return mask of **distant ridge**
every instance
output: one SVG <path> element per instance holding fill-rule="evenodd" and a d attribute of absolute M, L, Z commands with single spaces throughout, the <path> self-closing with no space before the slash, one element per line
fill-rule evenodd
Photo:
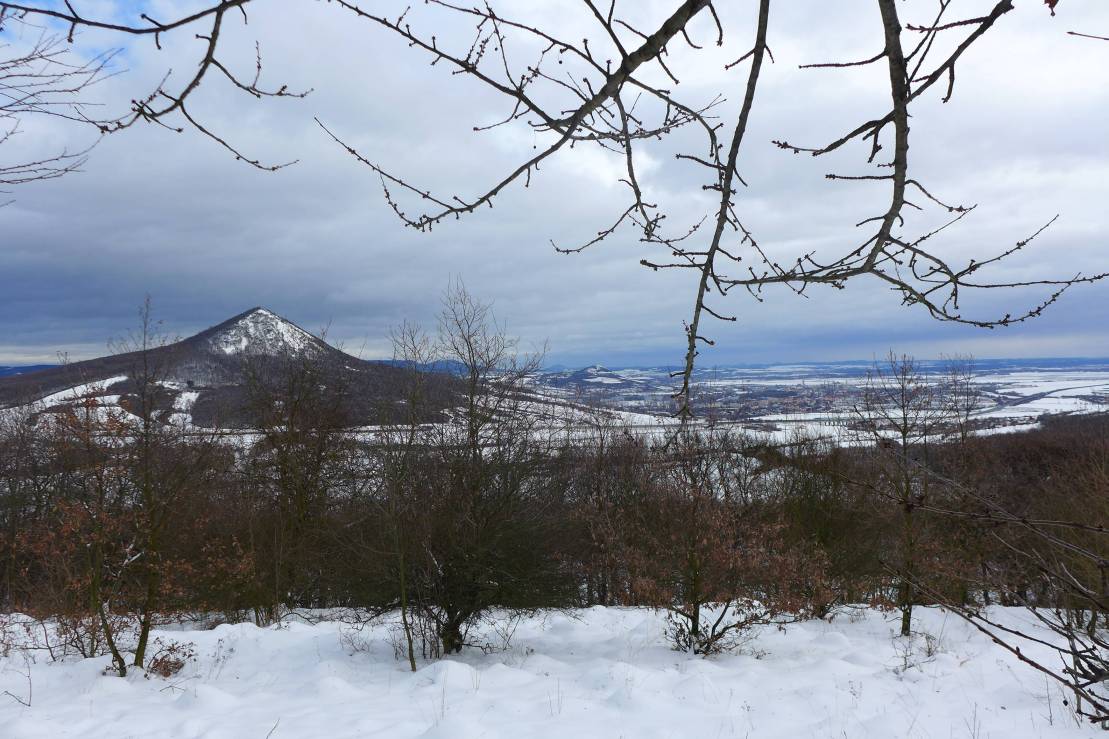
<path fill-rule="evenodd" d="M 459 376 L 464 375 L 467 370 L 466 366 L 462 363 L 455 360 L 440 360 L 424 363 L 419 363 L 408 360 L 378 360 L 382 363 L 397 367 L 408 369 L 414 368 L 422 372 L 437 373 L 442 373 Z"/>
<path fill-rule="evenodd" d="M 991 358 L 973 357 L 973 364 L 981 369 L 1006 369 L 1035 368 L 1060 369 L 1071 367 L 1109 368 L 1109 356 L 1090 356 L 1086 357 L 1041 357 L 1015 358 L 995 357 Z M 818 360 L 751 362 L 717 362 L 713 364 L 700 364 L 694 370 L 699 373 L 710 373 L 716 370 L 739 369 L 765 369 L 794 367 L 823 368 L 842 366 L 866 369 L 872 367 L 876 360 L 880 365 L 884 360 L 884 355 L 869 359 Z M 589 365 L 571 365 L 559 363 L 543 367 L 542 371 L 549 374 L 573 372 L 594 367 L 606 368 L 613 372 L 640 371 L 670 372 L 682 369 L 678 364 L 629 364 L 611 363 L 603 366 L 596 363 Z M 946 359 L 913 357 L 917 363 L 927 368 L 946 364 Z"/>
<path fill-rule="evenodd" d="M 7 365 L 9 366 L 0 365 L 0 378 L 5 377 L 24 374 L 57 367 L 59 365 L 47 364 L 39 364 L 35 365 Z"/>

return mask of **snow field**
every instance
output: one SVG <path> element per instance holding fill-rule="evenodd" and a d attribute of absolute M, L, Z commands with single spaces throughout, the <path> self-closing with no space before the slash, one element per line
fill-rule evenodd
<path fill-rule="evenodd" d="M 509 649 L 484 654 L 476 648 L 437 662 L 421 661 L 415 674 L 395 658 L 386 623 L 355 632 L 339 622 L 293 623 L 264 630 L 248 624 L 223 625 L 210 630 L 165 630 L 154 636 L 194 643 L 197 658 L 169 679 L 136 674 L 125 679 L 102 675 L 107 658 L 30 665 L 31 707 L 0 695 L 0 735 L 8 739 L 71 737 L 203 737 L 215 739 L 311 737 L 545 738 L 782 737 L 1093 737 L 1101 733 L 1075 720 L 1062 703 L 1060 691 L 953 616 L 936 609 L 918 609 L 920 630 L 931 638 L 894 639 L 895 622 L 873 610 L 758 632 L 742 653 L 706 659 L 672 652 L 663 639 L 664 616 L 644 609 L 594 608 L 582 611 L 543 614 L 520 621 Z M 0 690 L 28 698 L 27 666 L 15 651 L 0 660 Z M 1016 609 L 1001 614 L 1010 621 L 1027 619 Z"/>

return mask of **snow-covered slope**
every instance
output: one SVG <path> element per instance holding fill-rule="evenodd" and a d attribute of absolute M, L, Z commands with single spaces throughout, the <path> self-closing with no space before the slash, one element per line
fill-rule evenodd
<path fill-rule="evenodd" d="M 264 308 L 257 307 L 202 334 L 207 345 L 214 352 L 220 352 L 228 356 L 240 354 L 245 355 L 292 356 L 320 353 L 323 349 L 322 342 L 316 337 L 287 320 Z"/>
<path fill-rule="evenodd" d="M 663 639 L 664 616 L 645 609 L 593 608 L 585 611 L 538 614 L 519 623 L 508 650 L 495 649 L 503 640 L 489 627 L 471 637 L 494 645 L 489 654 L 475 648 L 437 662 L 420 661 L 415 673 L 394 656 L 388 623 L 357 629 L 331 621 L 263 629 L 247 624 L 154 632 L 157 640 L 192 644 L 196 656 L 175 677 L 106 677 L 107 657 L 51 663 L 42 654 L 27 664 L 16 649 L 0 659 L 0 734 L 7 739 L 158 737 L 282 737 L 476 739 L 756 738 L 769 739 L 825 738 L 829 739 L 1095 737 L 1104 733 L 1075 719 L 1058 687 L 953 616 L 938 609 L 918 609 L 918 629 L 932 640 L 893 638 L 897 626 L 884 614 L 867 608 L 834 619 L 759 630 L 741 653 L 709 659 L 672 652 Z M 1006 624 L 1030 620 L 1026 611 L 994 611 Z M 31 703 L 25 707 L 2 691 Z"/>
<path fill-rule="evenodd" d="M 554 372 L 544 373 L 541 378 L 543 383 L 551 387 L 583 390 L 587 391 L 613 388 L 621 390 L 635 389 L 642 383 L 637 379 L 628 377 L 619 372 L 614 371 L 600 365 L 594 365 L 578 370 L 565 370 Z"/>

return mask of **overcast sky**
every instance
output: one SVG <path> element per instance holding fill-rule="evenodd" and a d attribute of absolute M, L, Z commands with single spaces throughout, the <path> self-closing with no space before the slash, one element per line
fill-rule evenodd
<path fill-rule="evenodd" d="M 637 264 L 650 254 L 628 229 L 580 256 L 557 255 L 550 242 L 586 241 L 625 207 L 619 160 L 581 146 L 558 154 L 525 188 L 513 184 L 492 208 L 424 234 L 403 227 L 384 202 L 378 178 L 336 146 L 313 121 L 314 115 L 372 159 L 441 194 L 474 196 L 532 153 L 539 140 L 524 123 L 477 134 L 472 129 L 508 114 L 505 104 L 478 86 L 329 3 L 258 0 L 246 26 L 229 20 L 220 57 L 250 78 L 256 39 L 265 61 L 263 84 L 313 90 L 304 100 L 253 100 L 212 74 L 190 104 L 190 112 L 251 156 L 273 163 L 296 159 L 299 163 L 275 173 L 252 170 L 197 133 L 138 126 L 100 141 L 82 173 L 18 188 L 0 214 L 0 365 L 52 361 L 59 351 L 78 359 L 104 354 L 106 341 L 128 330 L 146 293 L 169 332 L 186 336 L 255 305 L 265 306 L 312 331 L 330 325 L 328 337 L 369 358 L 388 355 L 387 330 L 406 318 L 432 327 L 441 291 L 459 275 L 529 347 L 548 341 L 550 363 L 629 365 L 677 363 L 683 355 L 683 324 L 693 305 L 695 274 L 653 273 Z M 993 276 L 1003 279 L 1070 276 L 1109 270 L 1109 43 L 1067 36 L 1068 29 L 1109 35 L 1109 8 L 1100 0 L 1063 0 L 1054 19 L 1039 0 L 1017 0 L 1017 8 L 964 57 L 951 103 L 932 95 L 915 109 L 910 157 L 913 174 L 943 199 L 979 206 L 936 245 L 948 257 L 991 257 L 1060 213 L 1056 224 Z M 861 144 L 829 161 L 782 152 L 771 139 L 821 145 L 884 111 L 883 66 L 851 70 L 798 70 L 800 64 L 871 57 L 881 46 L 878 14 L 872 0 L 777 2 L 768 35 L 775 60 L 764 72 L 740 166 L 747 184 L 736 205 L 745 223 L 777 259 L 847 252 L 860 238 L 854 223 L 885 210 L 883 187 L 826 182 L 824 172 L 863 172 Z M 1109 283 L 1078 287 L 1034 323 L 992 331 L 942 324 L 907 308 L 876 279 L 863 277 L 843 291 L 818 288 L 802 299 L 786 291 L 768 291 L 762 303 L 736 292 L 726 305 L 739 322 L 706 326 L 718 347 L 705 353 L 704 364 L 865 358 L 893 349 L 926 357 L 955 353 L 1000 357 L 1109 356 Z M 672 63 L 683 100 L 704 103 L 720 92 L 729 100 L 718 111 L 730 129 L 747 70 L 722 68 L 751 45 L 755 3 L 727 2 L 725 47 L 716 50 L 708 16 L 690 26 L 706 50 L 674 49 Z M 169 69 L 178 80 L 196 67 L 199 28 L 165 40 L 159 52 L 149 38 L 126 45 L 117 60 L 119 75 L 99 86 L 94 97 L 115 112 L 149 91 Z M 672 158 L 677 145 L 662 143 L 642 151 L 643 185 L 677 223 L 696 221 L 708 206 L 697 170 Z M 604 48 L 583 3 L 515 0 L 494 6 Z M 52 121 L 26 120 L 17 142 L 0 147 L 0 163 L 90 143 L 89 131 Z M 416 3 L 410 20 L 445 43 L 467 45 L 472 28 Z M 1044 295 L 1035 291 L 992 292 L 966 307 L 983 318 L 1026 309 Z M 645 27 L 656 27 L 675 2 L 623 0 L 616 7 Z M 87 2 L 85 15 L 123 18 L 137 3 Z M 903 21 L 928 22 L 935 0 L 901 2 Z M 119 39 L 88 32 L 78 40 L 77 53 L 120 45 Z M 169 18 L 195 3 L 148 3 L 157 18 Z M 972 16 L 993 3 L 959 0 L 956 17 Z M 943 212 L 919 215 L 920 226 L 940 225 Z M 528 45 L 507 46 L 524 60 Z"/>

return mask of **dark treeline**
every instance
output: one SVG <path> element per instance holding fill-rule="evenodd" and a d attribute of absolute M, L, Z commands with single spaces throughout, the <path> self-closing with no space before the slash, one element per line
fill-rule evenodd
<path fill-rule="evenodd" d="M 642 438 L 627 433 L 601 413 L 559 427 L 544 419 L 523 389 L 538 359 L 523 357 L 497 327 L 486 307 L 459 290 L 447 300 L 437 339 L 405 326 L 395 336 L 398 357 L 416 365 L 437 358 L 461 362 L 458 407 L 447 423 L 422 425 L 420 405 L 432 377 L 413 369 L 394 400 L 412 420 L 358 435 L 348 431 L 344 388 L 308 357 L 291 357 L 251 376 L 249 397 L 258 430 L 241 443 L 186 427 L 158 409 L 159 372 L 136 361 L 133 392 L 111 407 L 94 398 L 46 413 L 9 410 L 0 425 L 0 611 L 23 614 L 25 630 L 50 654 L 110 655 L 118 673 L 149 664 L 149 632 L 160 623 L 190 617 L 271 624 L 297 609 L 346 609 L 363 619 L 400 612 L 403 654 L 413 663 L 474 645 L 472 626 L 493 615 L 596 605 L 640 605 L 667 611 L 668 636 L 675 648 L 708 655 L 740 644 L 752 625 L 829 616 L 853 603 L 899 611 L 902 634 L 912 634 L 914 605 L 943 604 L 971 617 L 993 604 L 1036 607 L 1101 649 L 1109 622 L 1106 537 L 1095 529 L 1109 517 L 1109 417 L 1047 419 L 1035 432 L 976 437 L 969 428 L 970 386 L 958 371 L 939 382 L 916 373 L 910 360 L 894 358 L 875 374 L 857 411 L 854 444 L 800 439 L 773 447 L 709 425 Z"/>

